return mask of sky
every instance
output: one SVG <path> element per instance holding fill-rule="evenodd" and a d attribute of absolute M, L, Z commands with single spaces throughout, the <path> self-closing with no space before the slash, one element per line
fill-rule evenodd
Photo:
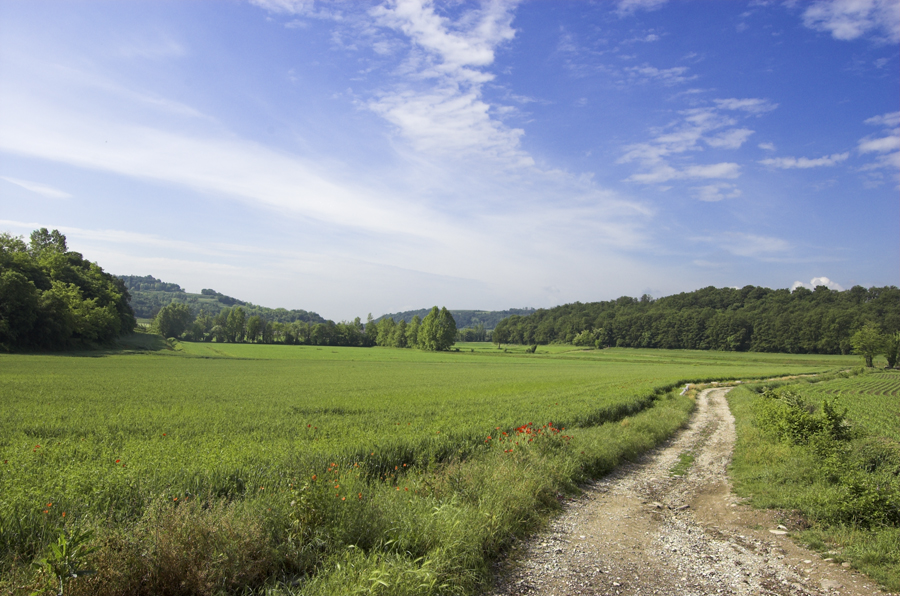
<path fill-rule="evenodd" d="M 900 285 L 900 4 L 894 0 L 826 0 L 811 2 L 669 0 L 473 2 L 410 0 L 323 2 L 316 0 L 77 1 L 0 1 L 0 231 L 26 236 L 39 227 L 63 231 L 71 247 L 113 274 L 154 276 L 196 293 L 205 287 L 264 306 L 309 309 L 335 321 L 440 305 L 453 309 L 537 308 L 647 294 L 657 297 L 713 286 L 789 288 Z"/>

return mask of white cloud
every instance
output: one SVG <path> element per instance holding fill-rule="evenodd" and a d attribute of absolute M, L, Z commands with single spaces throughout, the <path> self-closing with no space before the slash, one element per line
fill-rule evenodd
<path fill-rule="evenodd" d="M 858 146 L 859 153 L 866 153 L 875 152 L 882 153 L 890 151 L 900 150 L 900 135 L 890 135 L 890 136 L 872 139 L 868 138 L 860 140 Z"/>
<path fill-rule="evenodd" d="M 660 69 L 646 64 L 639 67 L 629 67 L 624 70 L 627 78 L 632 82 L 647 82 L 653 80 L 663 83 L 665 85 L 670 86 L 696 79 L 696 75 L 687 75 L 688 67 L 674 67 L 666 69 Z"/>
<path fill-rule="evenodd" d="M 755 132 L 744 128 L 739 129 L 732 129 L 719 134 L 713 137 L 704 139 L 706 143 L 712 147 L 730 149 L 737 149 Z"/>
<path fill-rule="evenodd" d="M 391 88 L 382 90 L 367 104 L 368 108 L 394 125 L 401 136 L 409 140 L 416 150 L 446 157 L 465 159 L 491 159 L 514 167 L 533 165 L 533 159 L 518 146 L 524 131 L 508 127 L 491 114 L 504 112 L 503 106 L 493 106 L 482 100 L 482 85 L 495 77 L 483 69 L 494 62 L 496 47 L 514 38 L 515 30 L 511 27 L 513 3 L 493 2 L 466 12 L 454 22 L 438 14 L 431 2 L 419 0 L 399 0 L 370 10 L 378 25 L 403 33 L 412 44 L 405 64 L 400 72 L 401 82 Z"/>
<path fill-rule="evenodd" d="M 645 10 L 650 11 L 660 9 L 668 0 L 619 0 L 617 8 L 617 13 L 621 16 L 628 16 L 640 10 Z"/>
<path fill-rule="evenodd" d="M 804 287 L 813 291 L 817 286 L 824 286 L 832 290 L 841 291 L 845 289 L 839 284 L 831 280 L 827 277 L 816 277 L 811 279 L 809 283 L 805 283 L 800 281 L 795 281 L 791 286 L 791 292 L 800 287 Z"/>
<path fill-rule="evenodd" d="M 625 180 L 649 184 L 666 182 L 671 180 L 690 179 L 733 179 L 740 176 L 740 166 L 735 163 L 724 162 L 716 164 L 690 166 L 680 170 L 667 165 L 661 165 L 646 173 L 632 175 Z"/>
<path fill-rule="evenodd" d="M 741 195 L 741 191 L 735 185 L 727 183 L 718 183 L 694 188 L 696 196 L 699 200 L 707 202 L 716 202 L 728 198 L 736 198 Z"/>
<path fill-rule="evenodd" d="M 48 198 L 59 199 L 65 199 L 73 197 L 69 193 L 41 183 L 4 176 L 0 176 L 1 179 L 30 191 Z"/>
<path fill-rule="evenodd" d="M 300 15 L 309 13 L 314 8 L 314 0 L 250 0 L 251 3 L 273 13 L 296 14 Z"/>
<path fill-rule="evenodd" d="M 754 114 L 759 114 L 771 111 L 778 107 L 778 103 L 773 103 L 766 99 L 754 98 L 746 98 L 742 99 L 732 98 L 727 99 L 717 99 L 713 100 L 716 105 L 722 109 L 745 111 Z"/>
<path fill-rule="evenodd" d="M 846 160 L 850 156 L 848 151 L 843 153 L 830 155 L 812 159 L 804 157 L 797 158 L 795 157 L 771 158 L 759 161 L 761 164 L 781 169 L 805 169 L 817 167 L 829 167 Z"/>
<path fill-rule="evenodd" d="M 836 40 L 851 40 L 870 34 L 879 39 L 896 43 L 900 40 L 900 3 L 895 0 L 823 0 L 815 3 L 807 8 L 803 15 L 804 26 L 820 31 L 829 32 Z"/>
<path fill-rule="evenodd" d="M 765 143 L 760 143 L 758 144 L 758 148 L 768 151 L 775 151 L 776 149 L 774 143 L 768 142 L 763 142 Z"/>
<path fill-rule="evenodd" d="M 900 126 L 900 111 L 896 112 L 892 112 L 870 118 L 864 121 L 865 124 L 887 127 L 888 128 L 892 128 Z"/>

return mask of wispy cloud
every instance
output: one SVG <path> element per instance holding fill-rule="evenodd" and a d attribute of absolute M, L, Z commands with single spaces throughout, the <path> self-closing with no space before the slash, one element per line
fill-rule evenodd
<path fill-rule="evenodd" d="M 638 67 L 629 67 L 624 69 L 625 77 L 629 82 L 648 82 L 652 81 L 659 82 L 667 86 L 671 86 L 696 79 L 697 75 L 688 75 L 689 67 L 674 67 L 666 69 L 660 69 L 646 64 Z"/>
<path fill-rule="evenodd" d="M 661 8 L 668 0 L 619 0 L 617 7 L 617 13 L 621 16 L 626 16 L 631 15 L 638 11 L 643 10 L 651 11 Z"/>
<path fill-rule="evenodd" d="M 884 177 L 880 170 L 895 170 L 894 174 L 900 183 L 900 112 L 892 112 L 870 118 L 864 121 L 865 124 L 883 127 L 882 136 L 868 136 L 859 140 L 857 150 L 861 155 L 874 154 L 874 159 L 860 168 L 861 172 L 866 172 L 866 186 L 875 187 L 883 183 Z"/>
<path fill-rule="evenodd" d="M 745 111 L 752 114 L 762 114 L 776 109 L 779 105 L 766 99 L 756 98 L 746 98 L 742 99 L 732 98 L 726 99 L 716 99 L 712 101 L 721 109 Z"/>
<path fill-rule="evenodd" d="M 729 198 L 738 198 L 742 193 L 735 185 L 727 183 L 718 183 L 716 184 L 706 185 L 694 188 L 697 198 L 702 201 L 709 202 L 717 202 Z"/>
<path fill-rule="evenodd" d="M 829 32 L 836 40 L 852 40 L 869 35 L 879 40 L 896 43 L 900 40 L 900 3 L 895 0 L 825 0 L 814 3 L 803 12 L 804 26 L 820 31 Z"/>
<path fill-rule="evenodd" d="M 1 179 L 35 193 L 53 199 L 67 199 L 73 197 L 69 193 L 41 183 L 4 176 L 0 176 Z"/>
<path fill-rule="evenodd" d="M 671 162 L 672 157 L 679 156 L 682 162 L 689 154 L 703 151 L 705 147 L 716 149 L 732 150 L 740 148 L 755 131 L 737 126 L 738 121 L 732 112 L 744 112 L 748 115 L 761 114 L 778 106 L 764 99 L 731 99 L 712 100 L 715 106 L 694 108 L 679 112 L 679 118 L 661 129 L 655 130 L 656 134 L 650 141 L 626 146 L 624 154 L 617 163 L 639 163 L 643 171 L 628 176 L 627 181 L 649 184 L 663 183 L 671 180 L 686 179 L 737 178 L 740 174 L 740 166 L 732 161 L 705 165 L 690 164 L 679 167 Z"/>
<path fill-rule="evenodd" d="M 533 160 L 519 146 L 523 130 L 509 127 L 491 115 L 499 109 L 482 98 L 482 85 L 494 79 L 494 75 L 485 69 L 494 62 L 496 47 L 514 38 L 515 32 L 511 25 L 515 3 L 492 2 L 479 9 L 472 9 L 455 21 L 438 14 L 431 2 L 415 0 L 398 0 L 375 8 L 371 12 L 377 25 L 402 33 L 409 39 L 410 47 L 403 67 L 398 70 L 398 84 L 380 91 L 367 104 L 368 108 L 394 125 L 399 134 L 410 142 L 416 150 L 446 157 L 488 159 L 514 166 L 533 165 Z"/>
<path fill-rule="evenodd" d="M 771 258 L 776 255 L 781 255 L 792 249 L 791 245 L 788 241 L 779 238 L 746 233 L 733 232 L 722 234 L 721 248 L 737 256 L 766 259 Z"/>
<path fill-rule="evenodd" d="M 821 157 L 819 158 L 791 157 L 770 158 L 758 161 L 761 164 L 780 169 L 806 169 L 818 167 L 830 167 L 846 160 L 849 156 L 849 152 L 845 152 Z"/>

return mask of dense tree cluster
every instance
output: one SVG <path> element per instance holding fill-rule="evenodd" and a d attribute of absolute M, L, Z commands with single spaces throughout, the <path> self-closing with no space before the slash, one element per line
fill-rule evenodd
<path fill-rule="evenodd" d="M 478 328 L 489 330 L 493 329 L 500 320 L 513 315 L 526 316 L 536 311 L 532 308 L 524 308 L 520 309 L 511 309 L 500 311 L 458 310 L 449 310 L 458 329 L 470 329 L 474 330 Z M 413 318 L 418 316 L 421 321 L 429 312 L 429 308 L 383 315 L 375 320 L 378 324 L 384 319 L 390 318 L 398 322 L 403 319 L 407 324 L 411 323 Z M 467 341 L 485 341 L 481 340 L 464 340 Z"/>
<path fill-rule="evenodd" d="M 17 348 L 62 349 L 80 344 L 108 342 L 123 334 L 131 333 L 135 326 L 135 316 L 129 304 L 129 294 L 122 280 L 103 271 L 100 266 L 84 259 L 80 253 L 68 250 L 65 236 L 57 230 L 41 229 L 33 232 L 27 245 L 23 238 L 0 232 L 0 343 L 8 349 Z"/>
<path fill-rule="evenodd" d="M 851 336 L 868 322 L 878 325 L 887 335 L 900 331 L 900 289 L 894 286 L 865 288 L 857 286 L 845 291 L 835 291 L 823 286 L 810 290 L 802 287 L 792 290 L 746 286 L 740 289 L 710 287 L 654 300 L 646 295 L 639 299 L 624 297 L 611 301 L 582 304 L 578 302 L 549 309 L 541 309 L 527 317 L 513 316 L 501 321 L 493 331 L 493 342 L 498 343 L 537 344 L 562 343 L 596 347 L 628 347 L 801 353 L 846 354 L 852 350 Z"/>
<path fill-rule="evenodd" d="M 399 324 L 388 318 L 376 323 L 369 314 L 367 323 L 363 325 L 358 317 L 354 321 L 337 323 L 330 321 L 319 323 L 300 321 L 285 323 L 267 320 L 259 315 L 248 316 L 243 307 L 226 308 L 211 316 L 202 311 L 195 317 L 187 304 L 174 302 L 161 308 L 150 329 L 166 337 L 181 338 L 194 341 L 241 342 L 274 344 L 367 347 L 371 346 L 410 347 L 436 351 L 449 349 L 455 341 L 457 332 L 454 320 L 446 308 L 439 310 L 435 306 L 421 322 L 416 316 L 409 326 L 402 319 Z"/>
<path fill-rule="evenodd" d="M 373 341 L 375 345 L 402 348 L 416 348 L 432 351 L 441 351 L 449 349 L 455 342 L 457 337 L 457 331 L 455 319 L 445 307 L 440 309 L 435 305 L 422 320 L 418 315 L 414 315 L 409 325 L 402 317 L 398 324 L 391 318 L 383 318 L 376 323 L 370 319 L 366 326 L 367 336 Z"/>

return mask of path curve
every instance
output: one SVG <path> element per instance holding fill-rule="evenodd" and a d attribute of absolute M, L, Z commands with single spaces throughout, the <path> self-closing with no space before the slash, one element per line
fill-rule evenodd
<path fill-rule="evenodd" d="M 497 584 L 490 596 L 661 595 L 768 595 L 793 596 L 831 595 L 862 596 L 884 594 L 866 577 L 794 544 L 784 530 L 779 530 L 773 512 L 752 510 L 732 494 L 727 472 L 735 440 L 734 420 L 726 400 L 727 387 L 702 390 L 689 425 L 666 443 L 634 463 L 623 465 L 611 474 L 585 487 L 584 495 L 571 501 L 545 532 L 519 545 L 498 574 Z M 683 476 L 672 476 L 671 472 L 685 452 L 696 458 Z"/>

